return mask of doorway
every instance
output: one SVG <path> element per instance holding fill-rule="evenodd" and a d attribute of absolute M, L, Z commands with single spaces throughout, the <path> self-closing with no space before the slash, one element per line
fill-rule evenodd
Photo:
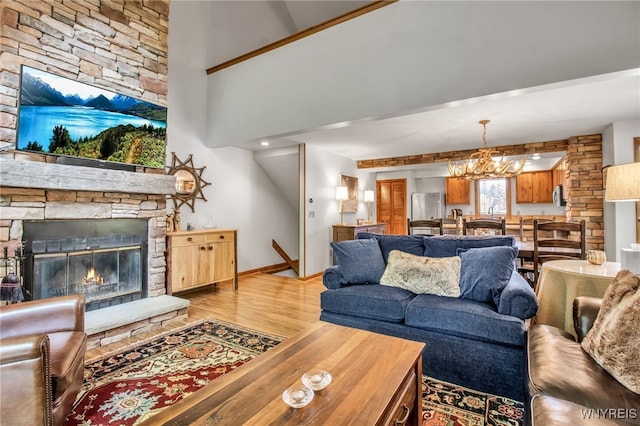
<path fill-rule="evenodd" d="M 389 180 L 380 180 L 376 181 L 376 198 L 378 201 L 376 209 L 377 217 L 379 223 L 385 223 L 387 226 L 387 234 L 403 235 L 407 234 L 406 224 L 407 218 L 407 189 L 406 191 L 407 184 L 406 179 L 391 179 Z"/>

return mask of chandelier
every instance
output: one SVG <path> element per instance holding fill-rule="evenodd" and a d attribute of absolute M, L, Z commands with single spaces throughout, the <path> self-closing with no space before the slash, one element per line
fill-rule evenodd
<path fill-rule="evenodd" d="M 478 122 L 483 126 L 483 147 L 471 155 L 466 161 L 452 163 L 450 159 L 448 163 L 449 174 L 453 177 L 464 179 L 473 179 L 498 178 L 513 177 L 521 173 L 528 158 L 524 157 L 518 162 L 505 158 L 504 153 L 499 160 L 493 159 L 501 154 L 499 152 L 486 147 L 486 126 L 491 120 L 482 120 Z"/>

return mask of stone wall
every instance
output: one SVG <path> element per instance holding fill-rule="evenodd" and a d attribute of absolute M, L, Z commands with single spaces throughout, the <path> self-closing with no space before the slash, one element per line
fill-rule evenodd
<path fill-rule="evenodd" d="M 0 76 L 0 147 L 14 144 L 16 139 L 17 113 L 21 64 L 27 66 L 167 106 L 168 38 L 169 0 L 3 0 L 0 4 L 1 11 Z"/>
<path fill-rule="evenodd" d="M 46 156 L 30 155 L 5 150 L 14 146 L 16 142 L 19 87 L 21 64 L 162 105 L 167 106 L 169 0 L 3 0 L 0 4 L 1 34 L 0 47 L 0 146 L 2 158 L 47 162 Z M 21 242 L 23 220 L 125 218 L 149 218 L 148 288 L 150 298 L 165 293 L 165 270 L 166 204 L 165 195 L 130 193 L 123 191 L 102 192 L 98 191 L 60 190 L 29 187 L 3 186 L 0 182 L 0 247 L 9 246 L 13 251 Z"/>
<path fill-rule="evenodd" d="M 568 168 L 566 173 L 567 205 L 567 220 L 574 221 L 586 220 L 586 234 L 587 249 L 597 249 L 604 250 L 604 207 L 602 161 L 602 135 L 595 135 L 570 137 L 567 149 L 567 164 Z"/>

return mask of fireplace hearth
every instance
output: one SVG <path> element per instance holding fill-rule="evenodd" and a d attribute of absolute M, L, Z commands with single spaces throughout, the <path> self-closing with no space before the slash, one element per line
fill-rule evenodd
<path fill-rule="evenodd" d="M 102 219 L 100 220 L 72 220 L 24 221 L 23 237 L 25 254 L 24 275 L 26 299 L 33 300 L 72 294 L 84 294 L 87 311 L 125 303 L 147 297 L 146 269 L 148 224 L 146 219 Z"/>

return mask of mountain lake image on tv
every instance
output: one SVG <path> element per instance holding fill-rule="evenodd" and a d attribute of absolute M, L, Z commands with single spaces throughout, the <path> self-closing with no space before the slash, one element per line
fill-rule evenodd
<path fill-rule="evenodd" d="M 118 163 L 158 168 L 165 168 L 167 108 L 161 106 L 28 67 L 22 65 L 21 85 L 19 103 L 18 133 L 16 149 L 55 154 L 67 159 L 76 158 L 97 160 L 83 164 L 110 168 L 109 163 L 116 168 Z M 71 161 L 67 164 L 76 164 Z"/>

